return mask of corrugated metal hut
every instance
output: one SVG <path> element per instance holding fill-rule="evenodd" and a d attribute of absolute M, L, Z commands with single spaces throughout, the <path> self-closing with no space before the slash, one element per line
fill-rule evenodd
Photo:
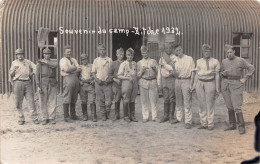
<path fill-rule="evenodd" d="M 67 44 L 72 44 L 73 54 L 76 59 L 79 59 L 79 55 L 84 52 L 89 54 L 91 62 L 97 55 L 97 46 L 100 42 L 105 44 L 107 48 L 107 54 L 115 60 L 115 50 L 119 47 L 133 47 L 137 53 L 135 60 L 141 59 L 139 47 L 143 44 L 148 44 L 152 57 L 158 59 L 160 52 L 160 43 L 167 36 L 166 39 L 179 41 L 183 47 L 185 53 L 191 56 L 196 60 L 202 56 L 201 49 L 201 44 L 206 43 L 211 44 L 213 48 L 213 56 L 221 61 L 225 57 L 224 48 L 224 43 L 229 43 L 235 45 L 236 49 L 236 55 L 244 58 L 252 63 L 256 68 L 256 72 L 252 78 L 246 83 L 246 91 L 259 91 L 260 72 L 259 67 L 260 33 L 260 4 L 257 0 L 241 1 L 163 1 L 115 0 L 100 0 L 96 1 L 92 0 L 7 0 L 3 2 L 1 22 L 1 75 L 0 79 L 1 83 L 1 93 L 6 93 L 12 89 L 8 81 L 8 73 L 11 62 L 15 59 L 14 51 L 19 47 L 23 48 L 26 54 L 26 58 L 36 62 L 39 56 L 39 50 L 37 46 L 37 30 L 41 27 L 49 28 L 51 31 L 48 42 L 52 49 L 53 53 L 52 57 L 60 59 L 63 55 L 63 46 Z M 156 29 L 160 30 L 160 35 L 152 35 L 151 32 L 156 33 Z M 163 35 L 163 28 L 165 33 L 170 32 L 175 32 L 172 35 Z M 135 34 L 140 31 L 140 35 Z M 152 31 L 146 31 L 150 28 Z M 61 80 L 58 75 L 60 84 Z"/>

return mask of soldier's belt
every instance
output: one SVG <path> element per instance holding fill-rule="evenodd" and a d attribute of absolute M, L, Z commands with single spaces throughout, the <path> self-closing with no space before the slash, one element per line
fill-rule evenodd
<path fill-rule="evenodd" d="M 184 77 L 186 78 L 181 77 L 177 77 L 177 79 L 182 80 L 187 79 L 191 79 L 191 77 Z"/>
<path fill-rule="evenodd" d="M 25 82 L 30 80 L 28 79 L 29 80 L 18 79 L 14 80 L 16 81 L 20 81 Z"/>
<path fill-rule="evenodd" d="M 211 79 L 199 79 L 200 81 L 205 82 L 210 82 L 215 80 L 215 78 Z"/>
<path fill-rule="evenodd" d="M 91 82 L 86 82 L 82 81 L 82 82 L 87 84 L 91 84 Z"/>
<path fill-rule="evenodd" d="M 147 80 L 153 80 L 157 78 L 154 77 L 149 78 L 143 77 L 142 77 L 142 79 Z"/>
<path fill-rule="evenodd" d="M 239 76 L 227 76 L 229 77 L 224 77 L 224 79 L 233 80 L 240 80 L 242 78 Z"/>

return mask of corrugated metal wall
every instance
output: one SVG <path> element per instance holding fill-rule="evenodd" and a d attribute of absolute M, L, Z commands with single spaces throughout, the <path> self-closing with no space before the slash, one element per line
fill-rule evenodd
<path fill-rule="evenodd" d="M 256 1 L 195 1 L 124 1 L 112 0 L 100 1 L 78 0 L 9 0 L 5 2 L 2 20 L 2 25 L 1 64 L 1 92 L 6 93 L 12 88 L 8 82 L 8 72 L 11 62 L 15 59 L 14 52 L 19 47 L 24 48 L 26 54 L 26 58 L 36 62 L 38 53 L 36 32 L 39 27 L 46 27 L 54 31 L 58 31 L 60 26 L 66 29 L 77 29 L 95 30 L 99 27 L 106 29 L 107 34 L 58 34 L 58 58 L 62 58 L 62 50 L 64 45 L 71 43 L 75 59 L 79 59 L 80 53 L 85 52 L 90 54 L 90 61 L 97 57 L 97 44 L 101 42 L 106 45 L 108 55 L 112 57 L 112 34 L 107 33 L 110 28 L 115 28 L 150 27 L 153 29 L 165 27 L 178 27 L 183 34 L 180 40 L 186 54 L 191 55 L 195 60 L 202 57 L 201 50 L 201 44 L 206 43 L 211 44 L 213 48 L 213 56 L 221 61 L 225 57 L 224 48 L 224 43 L 232 43 L 232 32 L 252 32 L 253 34 L 251 41 L 250 53 L 251 61 L 258 70 L 253 77 L 246 85 L 247 91 L 252 91 L 259 90 L 259 85 L 260 77 L 259 66 L 260 18 L 260 4 Z"/>

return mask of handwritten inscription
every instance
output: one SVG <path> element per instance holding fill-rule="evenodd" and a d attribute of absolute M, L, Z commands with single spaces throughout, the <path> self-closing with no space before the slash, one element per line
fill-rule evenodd
<path fill-rule="evenodd" d="M 168 34 L 183 35 L 183 34 L 179 29 L 178 27 L 164 27 L 160 29 L 153 29 L 150 27 L 146 28 L 142 27 L 143 28 L 135 27 L 131 28 L 133 29 L 121 28 L 116 28 L 108 29 L 102 28 L 99 26 L 98 28 L 94 30 L 95 29 L 64 29 L 64 27 L 59 27 L 59 30 L 60 34 L 104 34 L 108 33 L 113 34 L 113 33 L 126 34 L 127 37 L 130 34 L 128 33 L 132 33 L 136 35 L 159 35 L 160 33 L 163 34 Z"/>

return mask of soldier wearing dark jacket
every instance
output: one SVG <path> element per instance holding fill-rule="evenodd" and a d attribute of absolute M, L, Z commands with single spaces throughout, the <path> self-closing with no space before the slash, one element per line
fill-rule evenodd
<path fill-rule="evenodd" d="M 224 130 L 232 130 L 236 129 L 236 121 L 238 124 L 238 129 L 240 134 L 245 134 L 245 126 L 242 112 L 241 107 L 243 103 L 243 93 L 245 80 L 246 82 L 250 76 L 251 77 L 255 70 L 253 65 L 252 65 L 242 58 L 235 56 L 235 51 L 233 47 L 228 45 L 227 48 L 227 58 L 223 60 L 221 66 L 220 73 L 222 77 L 221 86 L 221 92 L 222 92 L 225 103 L 228 109 L 228 111 L 230 126 L 226 129 Z M 244 78 L 241 78 L 244 69 L 248 70 L 248 71 Z"/>
<path fill-rule="evenodd" d="M 109 70 L 109 77 L 113 79 L 112 88 L 114 101 L 115 103 L 115 116 L 114 120 L 119 120 L 120 118 L 120 102 L 122 98 L 122 96 L 121 79 L 117 78 L 119 77 L 117 76 L 120 65 L 123 61 L 124 54 L 124 50 L 125 49 L 121 48 L 116 51 L 117 60 L 112 62 L 112 64 Z M 124 110 L 124 114 L 126 113 Z"/>
<path fill-rule="evenodd" d="M 42 124 L 45 125 L 50 121 L 53 124 L 55 124 L 56 109 L 57 103 L 57 86 L 56 73 L 56 69 L 58 65 L 57 60 L 50 59 L 51 51 L 51 50 L 47 48 L 43 50 L 43 53 L 44 59 L 40 60 L 38 64 L 37 63 L 36 76 L 36 85 L 38 89 L 40 101 L 40 106 L 43 116 L 43 120 Z"/>

